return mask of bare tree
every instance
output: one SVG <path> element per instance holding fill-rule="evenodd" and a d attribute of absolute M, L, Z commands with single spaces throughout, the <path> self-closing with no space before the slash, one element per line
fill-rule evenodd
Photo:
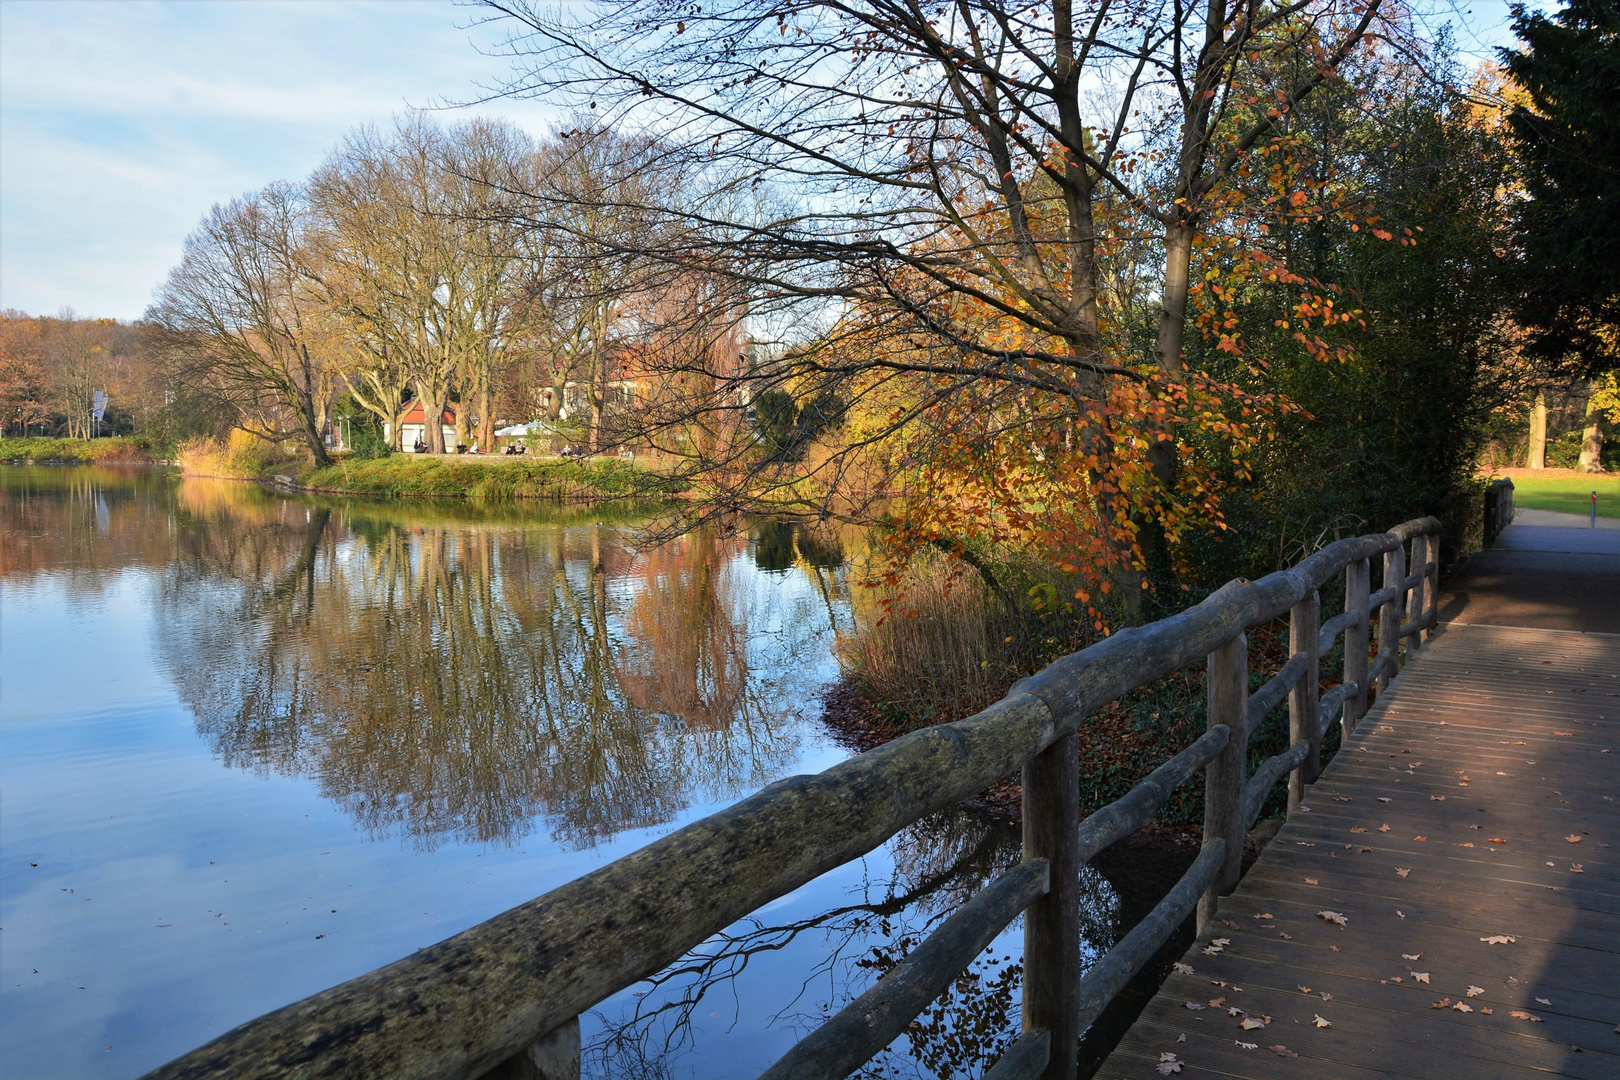
<path fill-rule="evenodd" d="M 823 3 L 727 0 L 699 7 L 674 0 L 604 0 L 585 9 L 543 7 L 531 0 L 484 0 L 491 20 L 508 20 L 514 75 L 502 90 L 595 108 L 606 124 L 653 126 L 706 177 L 710 196 L 679 208 L 685 230 L 663 232 L 669 246 L 649 253 L 672 267 L 704 266 L 747 283 L 746 318 L 816 328 L 822 340 L 784 351 L 785 366 L 745 376 L 837 392 L 864 380 L 865 392 L 893 392 L 897 376 L 913 376 L 907 401 L 895 400 L 887 430 L 871 432 L 863 447 L 900 435 L 918 451 L 919 421 L 970 397 L 974 415 L 936 426 L 947 442 L 975 423 L 989 432 L 1055 427 L 1115 474 L 1146 466 L 1157 483 L 1127 487 L 1104 475 L 1094 487 L 1111 521 L 1130 509 L 1147 523 L 1177 477 L 1174 426 L 1145 404 L 1131 426 L 1101 419 L 1121 383 L 1135 386 L 1138 401 L 1172 401 L 1190 381 L 1182 362 L 1192 248 L 1204 217 L 1247 156 L 1375 30 L 1382 0 L 1089 0 Z M 1161 310 L 1154 348 L 1145 356 L 1101 316 L 1105 248 L 1150 228 L 1163 266 L 1151 288 Z M 1278 56 L 1305 57 L 1301 68 L 1275 62 Z"/>
<path fill-rule="evenodd" d="M 408 386 L 431 419 L 456 400 L 458 436 L 468 432 L 469 413 L 476 409 L 486 446 L 493 433 L 496 357 L 511 337 L 519 216 L 507 206 L 512 191 L 527 186 L 533 150 L 527 137 L 510 125 L 478 120 L 446 130 L 425 117 L 412 115 L 399 120 L 391 133 L 365 127 L 350 135 L 311 178 L 311 198 L 323 221 L 321 246 L 329 307 L 342 319 L 352 350 L 344 374 L 358 402 L 398 430 L 398 415 Z M 444 451 L 441 427 L 429 418 L 424 439 L 430 452 Z"/>
<path fill-rule="evenodd" d="M 301 189 L 279 182 L 259 192 L 213 208 L 186 241 L 181 264 L 172 270 L 148 318 L 163 328 L 186 374 L 214 386 L 235 403 L 246 427 L 269 439 L 299 438 L 320 467 L 330 463 L 323 438 L 331 392 L 331 369 L 324 351 L 305 243 L 309 220 Z"/>

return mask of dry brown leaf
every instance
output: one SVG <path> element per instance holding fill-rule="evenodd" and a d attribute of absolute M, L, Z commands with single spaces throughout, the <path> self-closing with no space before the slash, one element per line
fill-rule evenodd
<path fill-rule="evenodd" d="M 1194 974 L 1194 969 L 1190 966 L 1181 962 L 1175 962 L 1172 969 L 1177 973 L 1189 975 Z"/>
<path fill-rule="evenodd" d="M 1473 848 L 1475 845 L 1471 842 L 1463 842 L 1455 846 L 1466 848 Z"/>
<path fill-rule="evenodd" d="M 1273 920 L 1274 916 L 1269 913 L 1263 913 L 1251 917 L 1257 920 Z"/>
<path fill-rule="evenodd" d="M 1488 842 L 1495 844 L 1504 845 L 1508 843 L 1506 839 L 1498 837 L 1489 838 Z"/>
<path fill-rule="evenodd" d="M 1296 984 L 1299 991 L 1305 994 L 1309 994 L 1313 993 L 1313 988 L 1301 984 Z"/>
<path fill-rule="evenodd" d="M 1454 1011 L 1458 1011 L 1464 1013 L 1470 1013 L 1474 1011 L 1472 1007 L 1462 1002 L 1458 1002 L 1452 1006 Z"/>
<path fill-rule="evenodd" d="M 1392 798 L 1388 797 L 1378 797 L 1378 801 L 1385 803 L 1392 803 Z"/>
<path fill-rule="evenodd" d="M 1540 1004 L 1545 1006 L 1552 1007 L 1553 1003 L 1547 998 L 1536 996 L 1535 1001 Z"/>
<path fill-rule="evenodd" d="M 1172 1075 L 1181 1071 L 1183 1063 L 1176 1059 L 1176 1055 L 1172 1053 L 1161 1053 L 1159 1062 L 1156 1066 L 1158 1072 L 1164 1075 Z"/>
<path fill-rule="evenodd" d="M 1240 1008 L 1233 1006 L 1227 1009 L 1228 1016 L 1235 1018 L 1245 1015 L 1245 1011 Z"/>
<path fill-rule="evenodd" d="M 1425 836 L 1420 835 L 1413 837 L 1414 841 L 1421 842 L 1426 842 L 1427 838 Z"/>
<path fill-rule="evenodd" d="M 1430 973 L 1426 972 L 1419 972 L 1413 971 L 1409 973 L 1415 981 L 1425 984 L 1429 984 L 1430 980 Z"/>
<path fill-rule="evenodd" d="M 1206 1004 L 1195 1002 L 1185 1002 L 1184 1005 L 1187 1009 L 1194 1011 L 1201 1011 L 1209 1008 Z"/>
<path fill-rule="evenodd" d="M 1218 1008 L 1223 1007 L 1226 1002 L 1226 998 L 1223 996 L 1211 999 L 1210 999 L 1208 1003 L 1211 1007 Z"/>
<path fill-rule="evenodd" d="M 1320 1028 L 1327 1028 L 1333 1026 L 1331 1022 L 1320 1016 L 1320 1014 L 1314 1014 L 1313 1026 Z"/>
<path fill-rule="evenodd" d="M 1279 938 L 1283 940 L 1292 940 L 1292 935 L 1284 931 L 1279 931 Z"/>
<path fill-rule="evenodd" d="M 1245 1042 L 1238 1040 L 1234 1040 L 1235 1044 L 1239 1047 L 1246 1050 L 1252 1050 L 1257 1048 L 1259 1044 Z"/>
<path fill-rule="evenodd" d="M 1319 879 L 1312 877 L 1304 877 L 1304 882 L 1309 885 L 1315 886 L 1319 884 Z"/>
<path fill-rule="evenodd" d="M 1247 1016 L 1240 1023 L 1240 1028 L 1244 1030 L 1254 1030 L 1264 1028 L 1270 1023 L 1272 1018 L 1268 1016 L 1259 1017 Z"/>
<path fill-rule="evenodd" d="M 1343 928 L 1347 928 L 1347 919 L 1344 914 L 1327 910 L 1317 911 L 1317 915 L 1327 921 Z"/>
<path fill-rule="evenodd" d="M 1378 831 L 1381 833 L 1386 833 L 1391 831 L 1391 827 L 1387 824 L 1383 824 L 1379 826 Z"/>
<path fill-rule="evenodd" d="M 1351 834 L 1364 834 L 1369 831 L 1367 828 L 1359 826 L 1355 826 L 1350 829 Z"/>
<path fill-rule="evenodd" d="M 1579 874 L 1584 872 L 1582 864 L 1578 863 L 1571 863 L 1570 872 Z"/>
<path fill-rule="evenodd" d="M 1414 962 L 1420 959 L 1425 954 L 1421 951 L 1416 954 L 1401 954 L 1403 959 Z"/>
<path fill-rule="evenodd" d="M 1511 1017 L 1532 1022 L 1542 1022 L 1541 1018 L 1535 1016 L 1527 1012 L 1515 1010 L 1510 1012 Z"/>
<path fill-rule="evenodd" d="M 1486 991 L 1481 987 L 1470 985 L 1467 989 L 1466 996 L 1470 998 L 1481 995 Z"/>
<path fill-rule="evenodd" d="M 1452 1004 L 1452 1000 L 1448 996 L 1430 1004 L 1429 1008 L 1434 1009 L 1446 1009 Z"/>
<path fill-rule="evenodd" d="M 1397 908 L 1395 912 L 1399 918 L 1403 920 L 1406 918 L 1403 911 Z"/>
<path fill-rule="evenodd" d="M 1338 953 L 1343 952 L 1338 946 L 1329 944 L 1329 948 L 1331 952 Z"/>
<path fill-rule="evenodd" d="M 1399 877 L 1404 878 L 1408 877 L 1411 871 L 1411 868 L 1403 868 L 1397 867 L 1396 872 Z"/>
<path fill-rule="evenodd" d="M 1567 842 L 1572 844 L 1581 842 L 1581 836 L 1578 834 L 1571 834 L 1565 838 Z"/>
<path fill-rule="evenodd" d="M 1298 1058 L 1300 1055 L 1283 1045 L 1279 1044 L 1269 1047 L 1270 1051 L 1281 1057 L 1288 1058 Z"/>
<path fill-rule="evenodd" d="M 1516 937 L 1511 935 L 1493 935 L 1486 937 L 1481 937 L 1479 940 L 1491 945 L 1506 944 L 1511 944 L 1516 943 Z"/>
<path fill-rule="evenodd" d="M 1430 795 L 1430 801 L 1445 801 L 1447 797 L 1444 795 Z"/>
<path fill-rule="evenodd" d="M 1479 1011 L 1484 1015 L 1493 1015 L 1493 1008 L 1486 1006 L 1482 1006 Z"/>

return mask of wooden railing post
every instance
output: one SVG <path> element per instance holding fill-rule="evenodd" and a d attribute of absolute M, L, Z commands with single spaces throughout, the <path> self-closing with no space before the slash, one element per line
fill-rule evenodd
<path fill-rule="evenodd" d="M 1304 761 L 1289 776 L 1288 812 L 1295 812 L 1303 799 L 1305 786 L 1316 780 L 1319 773 L 1322 730 L 1320 719 L 1320 662 L 1318 637 L 1320 632 L 1320 594 L 1314 590 L 1292 609 L 1290 617 L 1289 657 L 1304 652 L 1307 666 L 1289 693 L 1290 745 L 1305 739 L 1311 745 Z"/>
<path fill-rule="evenodd" d="M 481 1080 L 581 1080 L 581 1030 L 577 1015 L 538 1039 L 522 1052 L 482 1076 Z"/>
<path fill-rule="evenodd" d="M 1430 560 L 1433 540 L 1429 534 L 1420 533 L 1412 538 L 1410 573 L 1422 573 L 1421 580 L 1415 585 L 1408 596 L 1405 621 L 1419 627 L 1427 615 L 1430 583 L 1427 567 Z M 1420 628 L 1406 636 L 1406 656 L 1408 661 L 1417 654 L 1426 636 Z"/>
<path fill-rule="evenodd" d="M 1389 662 L 1382 667 L 1377 682 L 1377 690 L 1381 696 L 1390 681 L 1398 672 L 1401 660 L 1400 628 L 1407 595 L 1402 587 L 1406 574 L 1405 546 L 1398 546 L 1384 555 L 1384 588 L 1394 586 L 1397 591 L 1395 596 L 1381 608 L 1378 641 L 1379 652 L 1389 652 Z"/>
<path fill-rule="evenodd" d="M 1342 737 L 1349 737 L 1368 705 L 1368 651 L 1370 632 L 1370 564 L 1368 558 L 1349 562 L 1345 569 L 1345 610 L 1359 612 L 1359 620 L 1344 631 L 1344 653 L 1342 677 L 1345 683 L 1354 683 L 1357 689 L 1342 702 Z"/>
<path fill-rule="evenodd" d="M 1206 845 L 1217 839 L 1225 840 L 1225 858 L 1220 872 L 1199 902 L 1197 925 L 1201 934 L 1216 914 L 1218 897 L 1229 893 L 1239 881 L 1247 824 L 1244 811 L 1246 767 L 1248 688 L 1247 637 L 1241 633 L 1207 657 L 1207 724 L 1211 727 L 1225 723 L 1231 732 L 1225 748 L 1205 768 L 1205 813 L 1203 840 Z"/>
<path fill-rule="evenodd" d="M 1051 1033 L 1050 1056 L 1041 1080 L 1073 1080 L 1077 1072 L 1079 1031 L 1080 938 L 1080 885 L 1078 736 L 1070 733 L 1034 757 L 1022 769 L 1022 831 L 1024 860 L 1045 859 L 1050 863 L 1049 892 L 1031 903 L 1024 913 L 1024 973 L 1022 1023 L 1023 1031 L 1043 1029 Z"/>

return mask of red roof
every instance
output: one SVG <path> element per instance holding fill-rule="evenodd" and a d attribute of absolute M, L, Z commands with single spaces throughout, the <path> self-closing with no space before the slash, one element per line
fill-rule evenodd
<path fill-rule="evenodd" d="M 423 424 L 425 411 L 421 400 L 417 399 L 412 402 L 410 406 L 401 418 L 401 424 Z M 456 420 L 454 411 L 447 404 L 442 410 L 442 425 L 454 425 Z"/>

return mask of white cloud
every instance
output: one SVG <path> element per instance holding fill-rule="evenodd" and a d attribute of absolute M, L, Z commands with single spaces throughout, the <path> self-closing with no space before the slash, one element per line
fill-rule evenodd
<path fill-rule="evenodd" d="M 502 62 L 480 55 L 472 39 L 492 43 L 493 33 L 461 29 L 471 14 L 447 3 L 76 3 L 9 0 L 0 5 L 0 306 L 47 313 L 69 304 L 83 313 L 138 317 L 179 252 L 182 239 L 209 206 L 275 180 L 302 178 L 348 130 L 361 123 L 383 123 L 405 109 L 480 96 L 479 84 L 501 79 Z M 543 130 L 551 113 L 536 102 L 510 102 L 495 110 L 535 132 Z"/>

